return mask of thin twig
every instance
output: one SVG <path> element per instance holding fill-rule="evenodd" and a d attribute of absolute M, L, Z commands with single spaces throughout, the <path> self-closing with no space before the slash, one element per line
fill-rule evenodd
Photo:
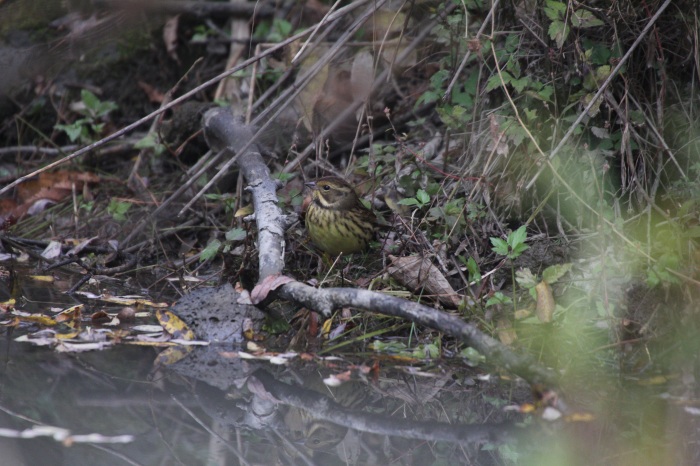
<path fill-rule="evenodd" d="M 454 75 L 445 92 L 443 95 L 443 101 L 447 101 L 449 99 L 452 89 L 457 81 L 468 61 L 471 55 L 471 50 L 468 50 Z M 500 0 L 495 0 L 494 2 L 476 35 L 474 39 L 478 41 L 489 23 L 492 17 L 494 12 L 498 5 Z"/>
<path fill-rule="evenodd" d="M 223 72 L 175 99 L 167 105 L 156 110 L 110 135 L 86 146 L 67 156 L 21 177 L 4 187 L 0 189 L 0 195 L 7 192 L 19 184 L 43 172 L 51 169 L 70 161 L 102 146 L 126 134 L 171 108 L 233 74 L 268 56 L 311 33 L 311 30 L 306 30 L 296 34 L 263 52 L 258 56 L 252 57 L 233 68 Z M 359 0 L 338 10 L 329 20 L 334 20 L 341 17 L 367 2 L 369 0 Z"/>
<path fill-rule="evenodd" d="M 279 96 L 271 106 L 255 118 L 251 124 L 258 125 L 266 117 L 268 112 L 274 107 L 276 103 L 281 102 L 288 104 L 302 91 L 304 87 L 322 67 L 326 65 L 335 55 L 345 42 L 341 37 L 312 68 L 300 78 L 301 84 L 296 84 L 292 86 Z M 235 158 L 232 158 L 221 166 L 218 173 L 182 208 L 178 215 L 180 215 L 189 208 L 217 181 L 237 162 Z M 343 37 L 348 38 L 352 36 L 379 7 L 388 0 L 378 0 L 369 7 L 353 24 L 345 33 Z M 254 143 L 276 119 L 277 117 L 286 107 L 283 105 L 263 123 L 244 147 L 237 149 L 236 153 L 241 153 L 246 151 L 249 145 Z"/>

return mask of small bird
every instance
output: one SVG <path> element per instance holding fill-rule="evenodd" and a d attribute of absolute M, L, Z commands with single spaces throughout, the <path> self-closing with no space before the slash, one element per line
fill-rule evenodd
<path fill-rule="evenodd" d="M 312 241 L 321 250 L 331 255 L 348 254 L 362 251 L 366 249 L 375 232 L 376 220 L 374 213 L 363 205 L 351 185 L 341 178 L 335 177 L 325 177 L 305 184 L 311 189 L 311 200 L 306 211 L 305 223 Z"/>

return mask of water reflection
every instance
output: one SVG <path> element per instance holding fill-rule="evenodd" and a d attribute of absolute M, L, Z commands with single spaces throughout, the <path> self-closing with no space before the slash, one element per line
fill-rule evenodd
<path fill-rule="evenodd" d="M 297 362 L 282 367 L 235 358 L 235 352 L 211 348 L 194 351 L 173 367 L 153 369 L 154 349 L 125 347 L 99 352 L 67 355 L 15 343 L 4 338 L 0 390 L 0 428 L 23 432 L 37 423 L 70 430 L 72 435 L 95 434 L 106 436 L 133 435 L 133 441 L 125 444 L 93 443 L 64 444 L 49 438 L 25 439 L 2 439 L 3 465 L 69 464 L 73 465 L 172 464 L 376 464 L 430 464 L 440 460 L 455 464 L 500 464 L 498 447 L 509 440 L 514 428 L 507 418 L 515 416 L 484 402 L 483 393 L 495 389 L 492 383 L 469 380 L 470 386 L 438 377 L 413 377 L 401 369 L 401 379 L 353 380 L 333 389 L 323 383 L 324 373 L 334 372 L 332 368 L 319 369 L 318 364 Z M 424 398 L 409 402 L 407 392 Z"/>

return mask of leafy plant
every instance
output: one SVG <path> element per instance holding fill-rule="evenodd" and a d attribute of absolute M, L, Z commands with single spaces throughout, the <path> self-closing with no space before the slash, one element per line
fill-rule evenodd
<path fill-rule="evenodd" d="M 272 22 L 266 21 L 261 21 L 257 26 L 255 30 L 254 37 L 257 39 L 263 40 L 267 42 L 281 42 L 292 34 L 292 24 L 287 20 L 280 18 L 274 18 Z"/>
<path fill-rule="evenodd" d="M 202 262 L 211 259 L 217 255 L 222 246 L 221 240 L 216 239 L 212 239 L 207 245 L 200 254 L 199 258 L 200 262 Z"/>
<path fill-rule="evenodd" d="M 239 227 L 235 227 L 225 232 L 225 242 L 215 238 L 209 241 L 206 247 L 201 252 L 199 258 L 200 262 L 202 262 L 214 258 L 219 252 L 226 253 L 231 251 L 235 244 L 239 243 L 247 238 L 247 231 Z"/>
<path fill-rule="evenodd" d="M 441 352 L 439 343 L 430 343 L 418 345 L 417 347 L 410 349 L 405 343 L 398 341 L 387 341 L 375 340 L 370 343 L 369 348 L 377 352 L 396 354 L 400 356 L 421 359 L 434 359 L 439 357 Z"/>
<path fill-rule="evenodd" d="M 399 201 L 400 205 L 410 206 L 414 206 L 420 208 L 424 207 L 430 203 L 430 196 L 423 189 L 419 189 L 416 193 L 415 197 L 406 198 Z"/>
<path fill-rule="evenodd" d="M 486 303 L 486 307 L 498 305 L 509 304 L 513 303 L 512 298 L 499 291 L 497 291 L 488 299 Z"/>
<path fill-rule="evenodd" d="M 526 225 L 524 225 L 516 230 L 509 233 L 506 240 L 494 237 L 490 238 L 491 242 L 493 246 L 492 250 L 498 254 L 504 256 L 509 259 L 513 260 L 520 256 L 523 252 L 530 247 L 525 242 L 527 238 Z"/>
<path fill-rule="evenodd" d="M 154 133 L 149 133 L 139 141 L 138 140 L 134 146 L 137 149 L 151 149 L 154 155 L 161 155 L 166 149 L 165 145 L 160 142 L 158 136 Z"/>
<path fill-rule="evenodd" d="M 129 202 L 120 201 L 112 198 L 108 206 L 107 211 L 112 217 L 115 221 L 122 222 L 126 220 L 126 214 L 133 205 Z"/>
<path fill-rule="evenodd" d="M 205 194 L 204 198 L 214 201 L 218 201 L 223 203 L 226 214 L 233 212 L 235 208 L 237 197 L 229 193 L 223 194 L 209 193 L 211 194 Z"/>
<path fill-rule="evenodd" d="M 92 142 L 95 137 L 99 137 L 103 132 L 106 118 L 110 112 L 119 107 L 113 102 L 109 101 L 103 102 L 94 94 L 84 88 L 81 92 L 81 100 L 71 108 L 83 117 L 70 124 L 57 124 L 54 128 L 65 132 L 71 142 L 79 142 L 84 144 Z"/>
<path fill-rule="evenodd" d="M 529 269 L 521 269 L 516 274 L 516 280 L 518 285 L 528 290 L 530 295 L 536 303 L 536 315 L 540 322 L 547 323 L 552 321 L 553 315 L 557 306 L 550 286 L 556 282 L 571 269 L 571 262 L 564 264 L 558 264 L 547 267 L 542 274 L 542 278 L 538 279 Z"/>

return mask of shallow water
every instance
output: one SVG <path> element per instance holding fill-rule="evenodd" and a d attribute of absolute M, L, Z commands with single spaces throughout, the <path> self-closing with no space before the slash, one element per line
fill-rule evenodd
<path fill-rule="evenodd" d="M 571 408 L 569 415 L 555 420 L 539 405 L 529 405 L 534 399 L 529 386 L 486 367 L 470 368 L 463 359 L 410 361 L 379 354 L 354 354 L 352 350 L 327 358 L 306 354 L 283 354 L 276 358 L 250 359 L 250 348 L 213 346 L 182 351 L 120 343 L 101 351 L 60 353 L 55 347 L 38 347 L 15 339 L 37 329 L 25 324 L 17 328 L 0 328 L 0 449 L 3 465 L 138 465 L 333 464 L 468 464 L 473 465 L 698 464 L 700 457 L 697 441 L 698 423 L 697 345 L 680 337 L 666 359 L 667 370 L 659 373 L 648 367 L 633 377 L 599 361 L 571 364 L 563 374 L 559 395 Z M 56 286 L 24 281 L 21 308 L 29 312 L 75 304 L 78 300 L 56 292 Z M 11 291 L 5 288 L 0 299 L 6 300 Z M 93 311 L 104 306 L 89 303 Z M 152 317 L 135 323 L 153 323 Z M 535 412 L 522 413 L 532 406 Z"/>

